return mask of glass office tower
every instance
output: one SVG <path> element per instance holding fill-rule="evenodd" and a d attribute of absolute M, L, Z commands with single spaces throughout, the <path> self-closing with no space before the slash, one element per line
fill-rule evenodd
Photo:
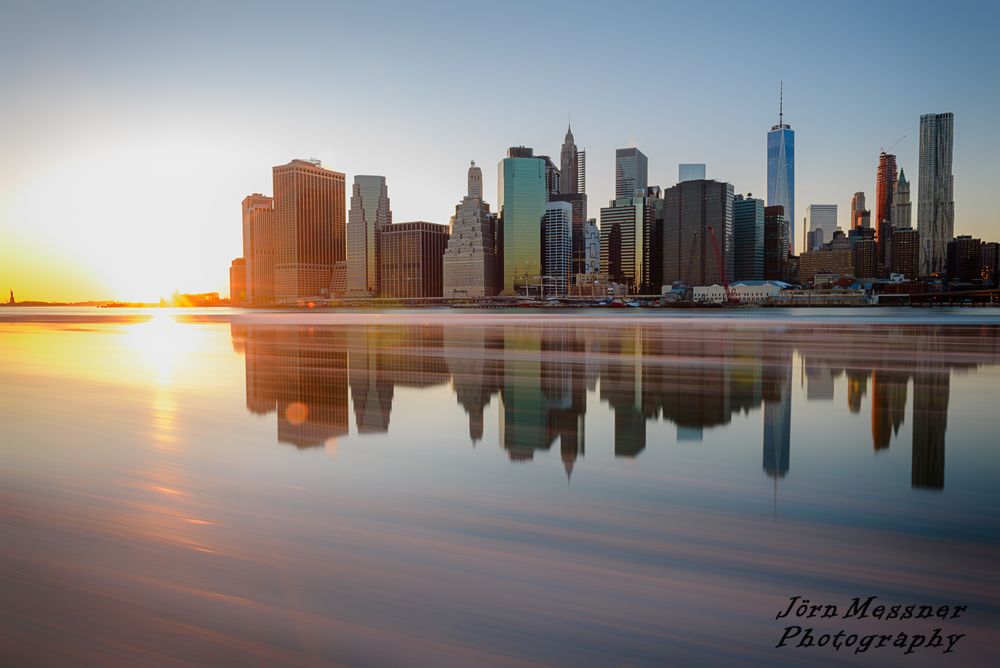
<path fill-rule="evenodd" d="M 498 206 L 499 210 L 498 251 L 502 253 L 500 264 L 502 275 L 500 284 L 504 295 L 516 295 L 537 292 L 541 274 L 541 227 L 546 208 L 546 161 L 533 156 L 532 150 L 524 147 L 508 149 L 508 157 L 501 160 L 498 166 Z"/>
<path fill-rule="evenodd" d="M 755 199 L 749 194 L 746 197 L 736 194 L 733 205 L 733 222 L 735 243 L 734 276 L 730 280 L 762 280 L 764 276 L 764 200 Z"/>
<path fill-rule="evenodd" d="M 640 150 L 633 148 L 616 149 L 616 199 L 620 199 L 645 196 L 648 183 L 648 159 Z"/>
<path fill-rule="evenodd" d="M 795 250 L 794 227 L 795 216 L 794 201 L 794 134 L 789 125 L 779 121 L 778 125 L 773 126 L 767 137 L 767 206 L 782 206 L 784 211 L 784 219 L 788 229 L 789 253 L 793 255 Z"/>

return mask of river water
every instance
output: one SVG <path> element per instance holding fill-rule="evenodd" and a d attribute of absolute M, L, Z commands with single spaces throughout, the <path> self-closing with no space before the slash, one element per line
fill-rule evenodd
<path fill-rule="evenodd" d="M 757 310 L 669 312 L 649 310 L 475 312 L 440 309 L 328 312 L 21 308 L 0 310 L 0 666 L 238 666 L 993 665 L 1000 650 L 1000 484 L 1000 312 L 986 309 Z M 775 619 L 795 595 L 846 611 L 854 596 L 890 604 L 968 607 L 954 620 Z M 775 645 L 793 623 L 819 634 L 964 634 L 947 656 L 938 648 L 855 650 Z"/>

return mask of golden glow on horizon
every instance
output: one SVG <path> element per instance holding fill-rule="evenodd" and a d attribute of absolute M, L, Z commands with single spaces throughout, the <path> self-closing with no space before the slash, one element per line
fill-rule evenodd
<path fill-rule="evenodd" d="M 227 197 L 218 180 L 206 176 L 211 164 L 219 164 L 219 147 L 209 140 L 157 134 L 155 138 L 129 136 L 96 138 L 67 160 L 25 173 L 20 179 L 0 189 L 0 290 L 13 289 L 18 301 L 42 300 L 53 301 L 113 300 L 155 302 L 175 292 L 228 292 L 228 261 L 219 257 L 240 255 L 238 197 Z"/>

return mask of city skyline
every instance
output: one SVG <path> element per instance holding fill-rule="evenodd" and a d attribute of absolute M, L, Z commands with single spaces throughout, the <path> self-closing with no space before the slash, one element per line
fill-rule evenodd
<path fill-rule="evenodd" d="M 0 52 L 11 62 L 31 63 L 0 74 L 12 103 L 0 111 L 2 125 L 17 129 L 0 163 L 0 287 L 14 289 L 20 299 L 156 299 L 172 292 L 226 291 L 226 269 L 241 248 L 234 203 L 251 193 L 270 193 L 266 167 L 315 156 L 351 180 L 358 174 L 382 174 L 391 185 L 395 218 L 445 223 L 462 195 L 463 175 L 470 159 L 485 166 L 483 200 L 497 207 L 495 163 L 509 146 L 522 144 L 557 159 L 570 112 L 577 146 L 587 152 L 587 190 L 592 210 L 614 198 L 614 150 L 634 145 L 649 157 L 649 183 L 669 187 L 676 183 L 677 163 L 709 163 L 713 177 L 760 198 L 766 194 L 765 132 L 776 123 L 778 81 L 784 81 L 784 119 L 796 132 L 796 250 L 804 205 L 837 202 L 844 230 L 852 192 L 876 193 L 872 166 L 901 134 L 908 137 L 892 150 L 917 187 L 919 116 L 930 113 L 955 113 L 955 233 L 995 239 L 996 217 L 988 198 L 992 161 L 1000 146 L 991 122 L 1000 109 L 1000 94 L 965 73 L 973 63 L 995 61 L 999 55 L 986 30 L 998 18 L 997 8 L 967 5 L 940 16 L 931 26 L 921 20 L 930 5 L 865 7 L 835 14 L 789 5 L 758 7 L 728 6 L 721 49 L 706 55 L 699 78 L 673 71 L 668 64 L 699 43 L 698 29 L 656 50 L 637 35 L 637 59 L 665 72 L 666 83 L 639 107 L 624 109 L 604 93 L 620 66 L 616 53 L 601 43 L 602 14 L 592 6 L 475 8 L 462 12 L 446 4 L 430 17 L 409 7 L 393 8 L 384 26 L 374 8 L 333 9 L 308 5 L 304 17 L 276 20 L 267 45 L 243 37 L 251 27 L 265 29 L 272 17 L 260 6 L 206 8 L 196 29 L 177 9 L 113 7 L 96 3 L 91 9 L 16 7 L 0 28 Z M 864 49 L 818 53 L 815 30 L 791 34 L 783 63 L 753 47 L 777 8 L 795 26 L 818 25 L 820 41 L 850 32 L 859 40 L 876 39 L 901 62 L 895 94 L 873 108 L 827 91 L 849 87 L 861 97 L 885 92 L 877 81 L 858 80 Z M 518 56 L 513 65 L 490 55 L 490 43 L 512 33 L 544 44 L 556 20 L 565 20 L 580 40 L 596 46 L 581 53 L 576 97 L 551 97 L 553 82 Z M 378 24 L 387 45 L 361 68 L 330 67 L 364 41 Z M 476 39 L 465 35 L 456 46 L 422 48 L 471 20 L 482 27 Z M 670 11 L 671 21 L 696 26 L 705 9 L 679 6 Z M 301 43 L 301 61 L 293 68 L 273 56 Z M 932 40 L 949 43 L 945 56 L 920 46 Z M 704 74 L 726 77 L 726 87 L 705 87 Z M 875 27 L 888 21 L 900 28 L 887 37 Z M 472 63 L 453 58 L 456 47 L 470 51 Z M 344 94 L 363 83 L 370 96 Z M 678 97 L 665 92 L 680 87 L 697 93 Z M 400 101 L 428 100 L 401 112 Z M 417 43 L 422 56 L 410 58 Z"/>

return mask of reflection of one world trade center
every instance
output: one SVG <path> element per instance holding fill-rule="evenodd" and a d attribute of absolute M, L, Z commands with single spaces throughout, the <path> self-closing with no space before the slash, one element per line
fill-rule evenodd
<path fill-rule="evenodd" d="M 770 352 L 763 371 L 763 468 L 767 475 L 776 478 L 782 477 L 788 472 L 790 463 L 792 368 L 792 351 L 790 347 L 779 344 Z"/>

